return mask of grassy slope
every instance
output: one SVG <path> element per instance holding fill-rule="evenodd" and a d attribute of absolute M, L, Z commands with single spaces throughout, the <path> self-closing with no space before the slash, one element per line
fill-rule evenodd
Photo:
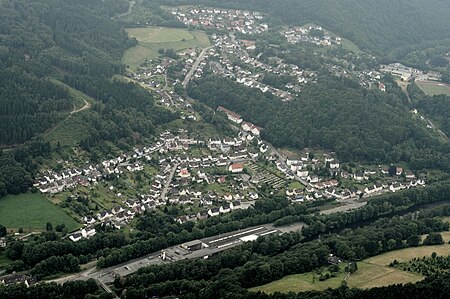
<path fill-rule="evenodd" d="M 394 260 L 401 262 L 408 261 L 416 257 L 430 256 L 433 251 L 440 255 L 450 255 L 450 244 L 434 246 L 426 246 L 414 248 L 408 248 L 385 253 L 365 260 L 358 263 L 358 269 L 354 274 L 350 275 L 347 281 L 349 287 L 366 288 L 385 286 L 392 284 L 401 283 L 416 282 L 424 278 L 423 276 L 413 273 L 398 270 L 387 266 L 391 262 Z M 283 292 L 287 292 L 291 291 L 296 292 L 312 290 L 324 290 L 330 287 L 335 288 L 339 287 L 345 276 L 343 272 L 337 277 L 322 281 L 318 281 L 318 274 L 309 273 L 290 275 L 283 278 L 265 285 L 252 288 L 251 291 L 262 291 L 268 293 L 272 293 L 278 291 Z M 450 233 L 444 232 L 442 234 L 445 240 L 450 237 Z"/>
<path fill-rule="evenodd" d="M 131 28 L 126 30 L 131 37 L 135 37 L 139 42 L 138 46 L 129 49 L 123 54 L 122 62 L 134 70 L 146 59 L 151 59 L 158 56 L 158 49 L 162 48 L 167 49 L 172 48 L 177 51 L 185 49 L 198 47 L 203 48 L 208 47 L 210 44 L 208 36 L 204 33 L 199 31 L 190 31 L 185 29 L 158 27 L 148 27 L 144 28 Z"/>
<path fill-rule="evenodd" d="M 87 109 L 73 114 L 44 134 L 44 138 L 54 146 L 59 142 L 62 147 L 73 147 L 78 145 L 80 141 L 89 136 L 89 127 L 87 124 L 86 120 L 92 112 Z M 51 79 L 54 83 L 65 87 L 73 97 L 75 106 L 76 109 L 80 109 L 85 106 L 86 102 L 91 104 L 95 102 L 93 98 L 55 79 Z"/>
<path fill-rule="evenodd" d="M 92 112 L 88 110 L 85 110 L 78 113 L 74 114 L 59 124 L 49 132 L 45 134 L 45 140 L 49 141 L 54 147 L 59 142 L 62 147 L 73 147 L 78 145 L 80 141 L 88 137 L 89 137 L 89 127 L 85 119 L 87 116 L 87 119 Z"/>
<path fill-rule="evenodd" d="M 81 225 L 72 218 L 57 206 L 48 201 L 44 196 L 37 194 L 28 194 L 10 195 L 0 199 L 0 222 L 9 229 L 17 229 L 21 227 L 27 230 L 44 230 L 47 222 L 51 222 L 54 226 L 63 222 L 70 231 L 77 229 Z"/>
<path fill-rule="evenodd" d="M 349 287 L 365 288 L 369 288 L 389 285 L 395 283 L 402 283 L 415 282 L 423 279 L 423 276 L 383 266 L 372 264 L 365 262 L 358 262 L 358 270 L 353 274 L 348 277 L 347 283 Z M 260 291 L 268 293 L 273 293 L 277 291 L 282 292 L 298 292 L 316 290 L 321 291 L 330 288 L 338 288 L 345 279 L 346 274 L 343 271 L 337 276 L 324 281 L 319 281 L 319 275 L 315 274 L 312 272 L 301 274 L 290 275 L 278 280 L 265 285 L 252 288 L 251 291 Z M 345 267 L 341 266 L 341 270 Z"/>
<path fill-rule="evenodd" d="M 389 252 L 367 259 L 366 262 L 373 264 L 380 265 L 387 265 L 391 262 L 396 259 L 397 261 L 402 262 L 408 261 L 416 257 L 430 256 L 434 251 L 439 255 L 450 255 L 450 244 L 445 244 L 443 245 L 427 246 L 412 248 L 408 248 L 395 251 Z"/>

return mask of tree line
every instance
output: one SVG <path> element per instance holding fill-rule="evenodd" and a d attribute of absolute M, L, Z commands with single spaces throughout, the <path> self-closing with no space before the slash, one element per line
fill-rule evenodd
<path fill-rule="evenodd" d="M 273 281 L 288 275 L 308 272 L 328 264 L 328 258 L 331 253 L 348 261 L 355 261 L 379 254 L 383 252 L 409 247 L 407 240 L 414 236 L 418 236 L 424 232 L 433 232 L 445 229 L 444 224 L 440 219 L 432 218 L 426 218 L 414 219 L 413 213 L 403 217 L 381 218 L 372 224 L 352 230 L 347 228 L 337 233 L 323 235 L 321 240 L 310 240 L 303 238 L 299 232 L 261 238 L 254 242 L 242 245 L 209 260 L 184 261 L 166 265 L 160 265 L 144 268 L 126 278 L 117 278 L 114 284 L 124 298 L 141 298 L 147 296 L 165 296 L 176 295 L 185 298 L 245 298 L 253 295 L 245 289 Z"/>

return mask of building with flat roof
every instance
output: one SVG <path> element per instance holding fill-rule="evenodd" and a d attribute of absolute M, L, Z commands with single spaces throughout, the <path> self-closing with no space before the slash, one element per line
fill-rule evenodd
<path fill-rule="evenodd" d="M 199 250 L 205 247 L 206 247 L 201 240 L 192 240 L 194 241 L 187 242 L 182 244 L 181 247 L 185 249 L 190 251 L 194 251 Z"/>

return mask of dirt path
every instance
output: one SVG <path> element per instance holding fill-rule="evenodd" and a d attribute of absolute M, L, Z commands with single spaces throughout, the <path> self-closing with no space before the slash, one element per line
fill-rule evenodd
<path fill-rule="evenodd" d="M 131 1 L 129 2 L 130 4 L 127 12 L 123 13 L 118 15 L 117 17 L 111 19 L 119 18 L 123 17 L 131 13 L 132 11 L 133 6 L 137 3 L 135 1 Z"/>
<path fill-rule="evenodd" d="M 80 112 L 84 110 L 92 108 L 91 107 L 91 103 L 90 103 L 86 100 L 84 100 L 85 104 L 82 108 L 78 109 L 77 110 L 74 103 L 74 108 L 70 113 L 70 114 L 66 119 L 70 117 L 70 115 Z"/>

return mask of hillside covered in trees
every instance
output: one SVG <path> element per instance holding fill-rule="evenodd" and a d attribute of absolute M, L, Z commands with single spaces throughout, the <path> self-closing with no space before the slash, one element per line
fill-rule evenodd
<path fill-rule="evenodd" d="M 1 1 L 1 34 L 0 44 L 1 66 L 4 71 L 0 78 L 2 88 L 0 92 L 1 97 L 1 124 L 0 145 L 16 144 L 25 141 L 49 128 L 61 119 L 59 112 L 67 112 L 72 110 L 72 100 L 65 89 L 46 79 L 51 77 L 61 81 L 87 94 L 105 105 L 102 109 L 96 109 L 100 114 L 103 121 L 113 120 L 117 123 L 122 123 L 126 131 L 136 131 L 144 135 L 152 132 L 155 123 L 172 118 L 166 112 L 154 107 L 152 95 L 133 85 L 112 80 L 112 76 L 123 72 L 124 68 L 120 61 L 123 52 L 134 43 L 119 24 L 110 18 L 116 14 L 128 10 L 128 1 L 118 0 L 108 1 L 37 1 L 30 3 L 19 1 Z M 120 131 L 116 130 L 109 133 L 109 139 L 120 137 Z M 130 127 L 130 119 L 136 120 L 141 125 Z M 146 112 L 145 118 L 141 113 Z"/>
<path fill-rule="evenodd" d="M 59 81 L 89 96 L 93 102 L 89 117 L 83 117 L 84 125 L 89 128 L 79 145 L 89 151 L 95 147 L 99 148 L 108 142 L 132 144 L 144 138 L 152 137 L 156 126 L 174 119 L 176 115 L 162 108 L 155 106 L 153 95 L 134 84 L 112 78 L 124 72 L 124 67 L 120 61 L 123 52 L 129 47 L 135 45 L 135 40 L 130 40 L 121 24 L 113 20 L 114 16 L 128 10 L 129 2 L 125 0 L 89 1 L 45 1 L 41 0 L 29 2 L 14 1 L 0 1 L 0 67 L 2 71 L 0 75 L 0 147 L 16 146 L 32 139 L 38 140 L 13 152 L 5 153 L 0 156 L 3 162 L 0 166 L 0 196 L 6 193 L 16 193 L 26 191 L 32 182 L 30 178 L 37 168 L 36 159 L 40 159 L 52 151 L 50 145 L 39 140 L 43 134 L 65 119 L 74 108 L 74 96 Z M 29 151 L 33 144 L 43 144 L 45 148 Z M 20 174 L 22 178 L 20 182 L 14 179 Z"/>
<path fill-rule="evenodd" d="M 165 0 L 161 2 L 173 5 L 190 4 L 200 4 L 220 7 L 259 10 L 281 20 L 290 25 L 302 25 L 308 23 L 317 23 L 332 31 L 353 41 L 361 48 L 372 51 L 378 54 L 393 54 L 399 57 L 413 50 L 430 46 L 436 42 L 449 44 L 450 40 L 450 19 L 447 14 L 450 9 L 450 2 L 439 0 L 424 1 L 418 0 L 409 1 L 405 0 L 395 1 L 383 0 L 379 1 L 361 0 L 340 0 L 336 1 L 328 0 L 311 1 L 307 0 L 285 0 L 281 1 L 265 0 L 251 0 L 247 1 L 233 0 L 222 1 L 214 0 L 186 0 L 180 1 Z"/>
<path fill-rule="evenodd" d="M 306 87 L 295 101 L 282 102 L 272 96 L 245 87 L 232 81 L 211 75 L 194 82 L 189 89 L 190 95 L 215 109 L 220 105 L 242 115 L 244 119 L 264 128 L 263 137 L 279 147 L 303 148 L 308 147 L 320 147 L 336 151 L 340 159 L 347 161 L 354 159 L 379 163 L 406 161 L 415 169 L 431 168 L 450 169 L 450 161 L 448 157 L 448 144 L 412 118 L 411 114 L 398 96 L 373 90 L 367 90 L 351 82 L 332 77 L 321 80 L 317 84 Z"/>

